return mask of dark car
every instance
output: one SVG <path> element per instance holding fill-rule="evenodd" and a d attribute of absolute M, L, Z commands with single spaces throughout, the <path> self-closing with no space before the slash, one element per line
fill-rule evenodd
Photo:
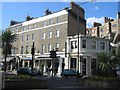
<path fill-rule="evenodd" d="M 65 78 L 70 77 L 77 77 L 81 78 L 82 76 L 82 74 L 78 73 L 77 75 L 77 71 L 76 71 L 72 69 L 64 69 L 62 73 L 61 74 L 62 77 L 67 77 Z"/>
<path fill-rule="evenodd" d="M 40 76 L 44 74 L 38 69 L 34 68 L 33 68 L 33 72 L 32 75 L 35 76 Z"/>
<path fill-rule="evenodd" d="M 31 75 L 31 70 L 28 68 L 20 68 L 17 70 L 17 74 L 20 75 Z"/>

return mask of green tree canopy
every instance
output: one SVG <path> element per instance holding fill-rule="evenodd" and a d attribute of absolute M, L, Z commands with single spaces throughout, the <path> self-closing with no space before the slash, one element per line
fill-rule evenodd
<path fill-rule="evenodd" d="M 3 55 L 5 58 L 5 66 L 4 64 L 5 68 L 5 72 L 6 70 L 6 60 L 7 56 L 11 54 L 11 50 L 13 46 L 13 42 L 17 39 L 17 35 L 12 33 L 11 31 L 6 29 L 7 30 L 3 30 L 1 35 L 2 39 L 2 45 Z"/>

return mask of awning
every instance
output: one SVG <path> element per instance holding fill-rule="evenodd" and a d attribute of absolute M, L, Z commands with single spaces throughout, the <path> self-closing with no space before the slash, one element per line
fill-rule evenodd
<path fill-rule="evenodd" d="M 7 57 L 6 61 L 8 62 L 16 58 L 14 57 Z M 5 60 L 5 58 L 1 57 L 0 58 L 0 62 L 4 62 Z"/>

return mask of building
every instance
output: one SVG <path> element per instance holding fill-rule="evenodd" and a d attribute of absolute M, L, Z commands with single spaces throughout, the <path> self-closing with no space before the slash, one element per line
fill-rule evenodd
<path fill-rule="evenodd" d="M 103 25 L 99 23 L 95 22 L 94 23 L 93 28 L 91 28 L 87 29 L 87 35 L 94 36 L 98 37 L 111 39 L 112 42 L 115 35 L 119 30 L 120 29 L 120 25 L 119 18 L 120 20 L 119 16 L 120 18 L 120 13 L 117 14 L 117 19 L 116 20 L 105 17 L 104 20 L 104 24 Z"/>
<path fill-rule="evenodd" d="M 88 76 L 92 74 L 93 69 L 95 69 L 96 65 L 97 58 L 97 54 L 100 52 L 109 52 L 109 41 L 110 40 L 97 37 L 87 36 L 80 35 L 79 38 L 79 54 L 80 60 L 79 60 L 78 59 L 78 36 L 69 36 L 67 42 L 67 52 L 66 54 L 68 55 L 66 55 L 68 59 L 68 60 L 65 61 L 65 66 L 66 64 L 65 68 L 68 68 L 77 70 L 78 66 L 79 68 L 79 72 L 83 74 L 83 75 L 87 75 Z M 78 60 L 79 62 L 79 63 L 78 65 Z"/>
<path fill-rule="evenodd" d="M 32 18 L 28 16 L 26 17 L 26 21 L 21 22 L 11 21 L 10 25 L 11 26 L 6 29 L 12 30 L 11 31 L 19 36 L 16 42 L 14 43 L 15 47 L 15 48 L 12 49 L 12 55 L 16 56 L 17 58 L 17 60 L 16 60 L 19 67 L 31 67 L 31 50 L 33 42 L 35 43 L 35 54 L 34 67 L 39 69 L 43 71 L 44 72 L 46 72 L 46 68 L 51 68 L 53 63 L 52 62 L 50 57 L 49 59 L 50 53 L 49 52 L 54 49 L 55 50 L 57 51 L 57 59 L 54 66 L 58 68 L 58 71 L 62 70 L 64 68 L 64 61 L 66 60 L 65 55 L 65 42 L 67 41 L 67 37 L 69 36 L 73 36 L 78 34 L 77 23 L 79 22 L 79 34 L 85 35 L 86 33 L 85 28 L 86 30 L 86 25 L 85 14 L 84 16 L 85 12 L 84 9 L 78 6 L 75 2 L 71 2 L 70 4 L 70 8 L 64 8 L 64 9 L 57 12 L 52 13 L 49 9 L 46 10 L 44 16 L 37 18 Z M 78 15 L 78 9 L 79 11 L 80 15 L 79 17 L 79 21 L 77 19 Z M 59 68 L 59 66 L 63 68 Z M 63 66 L 60 66 L 61 65 Z"/>

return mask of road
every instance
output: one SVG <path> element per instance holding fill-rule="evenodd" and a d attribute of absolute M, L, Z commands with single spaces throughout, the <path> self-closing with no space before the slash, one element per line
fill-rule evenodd
<path fill-rule="evenodd" d="M 75 78 L 64 78 L 56 77 L 54 78 L 48 78 L 48 88 L 51 89 L 57 89 L 55 90 L 59 89 L 64 90 L 70 89 L 71 90 L 76 90 L 81 88 L 85 88 L 79 85 L 81 84 L 77 83 L 77 79 Z"/>

